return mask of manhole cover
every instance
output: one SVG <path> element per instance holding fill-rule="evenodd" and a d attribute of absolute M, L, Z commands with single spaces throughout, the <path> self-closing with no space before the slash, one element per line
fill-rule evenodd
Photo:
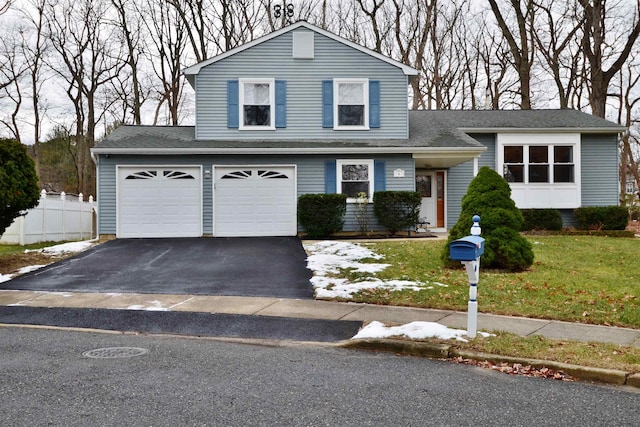
<path fill-rule="evenodd" d="M 102 348 L 90 350 L 83 352 L 82 355 L 86 357 L 93 358 L 105 359 L 118 358 L 127 358 L 139 356 L 146 354 L 149 350 L 144 348 L 128 347 L 110 347 L 108 348 Z"/>

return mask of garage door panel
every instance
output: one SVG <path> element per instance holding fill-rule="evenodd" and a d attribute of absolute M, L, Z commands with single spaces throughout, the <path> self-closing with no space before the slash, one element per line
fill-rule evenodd
<path fill-rule="evenodd" d="M 201 204 L 202 190 L 199 167 L 152 167 L 138 168 L 120 167 L 119 172 L 118 205 L 118 237 L 196 237 L 202 235 Z"/>
<path fill-rule="evenodd" d="M 295 168 L 291 166 L 277 167 L 252 166 L 248 167 L 241 166 L 232 168 L 226 167 L 216 168 L 215 179 L 215 203 L 214 207 L 215 225 L 215 234 L 219 236 L 262 236 L 295 235 L 297 231 L 295 201 Z"/>

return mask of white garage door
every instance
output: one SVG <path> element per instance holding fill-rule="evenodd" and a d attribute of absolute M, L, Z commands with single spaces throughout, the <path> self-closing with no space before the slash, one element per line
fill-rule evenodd
<path fill-rule="evenodd" d="M 118 237 L 128 238 L 133 237 L 198 237 L 202 235 L 202 221 L 201 216 L 202 208 L 201 195 L 202 191 L 200 167 L 119 167 L 118 172 Z"/>
<path fill-rule="evenodd" d="M 214 197 L 215 235 L 226 237 L 257 236 L 291 236 L 297 234 L 296 217 L 296 209 L 295 168 L 291 166 L 263 166 L 253 167 L 216 167 Z"/>

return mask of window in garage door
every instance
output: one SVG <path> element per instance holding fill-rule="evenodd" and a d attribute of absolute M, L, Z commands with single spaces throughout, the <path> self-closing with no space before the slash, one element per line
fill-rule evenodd
<path fill-rule="evenodd" d="M 215 224 L 215 235 L 227 237 L 256 236 L 280 236 L 293 235 L 297 234 L 296 217 L 295 167 L 291 166 L 273 167 L 216 167 L 215 202 L 214 208 Z"/>
<path fill-rule="evenodd" d="M 196 237 L 202 235 L 201 202 L 202 198 L 201 193 L 200 167 L 168 168 L 145 168 L 119 167 L 118 200 L 118 237 Z"/>

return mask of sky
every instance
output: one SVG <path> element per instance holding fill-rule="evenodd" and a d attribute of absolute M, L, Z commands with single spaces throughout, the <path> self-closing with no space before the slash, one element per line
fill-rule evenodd
<path fill-rule="evenodd" d="M 381 260 L 382 256 L 359 244 L 341 241 L 319 241 L 321 242 L 303 244 L 308 254 L 307 265 L 314 275 L 310 282 L 315 290 L 316 298 L 328 299 L 338 297 L 348 299 L 359 290 L 380 288 L 393 290 L 408 289 L 418 290 L 425 289 L 432 289 L 436 286 L 448 286 L 441 283 L 427 283 L 398 280 L 386 281 L 370 277 L 352 284 L 345 279 L 330 278 L 332 273 L 338 273 L 339 269 L 351 268 L 361 273 L 374 274 L 387 268 L 390 264 L 380 263 L 362 263 L 365 258 Z M 374 320 L 361 329 L 352 339 L 367 339 L 397 337 L 403 336 L 412 339 L 438 338 L 448 340 L 466 341 L 467 330 L 453 329 L 434 322 L 413 322 L 403 325 L 387 326 L 380 322 Z M 31 251 L 55 254 L 81 252 L 95 245 L 95 239 L 61 244 Z M 8 281 L 17 276 L 44 267 L 44 265 L 31 265 L 23 268 L 12 274 L 0 274 L 0 283 Z M 146 306 L 138 305 L 126 307 L 131 310 L 168 311 L 159 302 L 151 301 Z M 487 337 L 492 335 L 480 332 L 482 336 Z"/>

